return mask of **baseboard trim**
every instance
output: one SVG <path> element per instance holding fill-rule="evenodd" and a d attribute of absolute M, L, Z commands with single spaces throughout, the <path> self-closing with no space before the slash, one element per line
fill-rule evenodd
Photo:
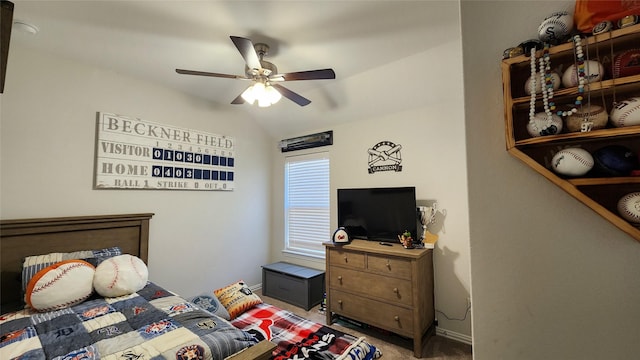
<path fill-rule="evenodd" d="M 256 291 L 262 289 L 262 283 L 257 284 L 252 286 L 249 286 L 249 288 L 250 290 L 255 292 Z"/>
<path fill-rule="evenodd" d="M 463 334 L 449 330 L 441 328 L 442 327 L 436 327 L 436 335 L 442 336 L 450 339 L 465 343 L 469 345 L 472 345 L 472 337 L 468 335 Z"/>

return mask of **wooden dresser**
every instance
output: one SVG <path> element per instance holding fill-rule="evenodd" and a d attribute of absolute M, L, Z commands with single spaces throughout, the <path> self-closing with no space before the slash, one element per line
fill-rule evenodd
<path fill-rule="evenodd" d="M 375 241 L 354 240 L 348 245 L 336 245 L 332 243 L 325 243 L 326 251 L 326 278 L 327 306 L 326 317 L 327 324 L 331 324 L 335 315 L 340 315 L 402 335 L 413 339 L 415 357 L 422 357 L 423 343 L 435 319 L 433 288 L 433 249 L 404 249 L 399 243 L 386 246 Z"/>

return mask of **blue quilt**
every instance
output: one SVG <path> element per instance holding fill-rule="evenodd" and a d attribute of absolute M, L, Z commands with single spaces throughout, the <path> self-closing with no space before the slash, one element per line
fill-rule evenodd
<path fill-rule="evenodd" d="M 131 295 L 115 298 L 95 297 L 75 306 L 62 310 L 40 313 L 29 310 L 24 310 L 0 316 L 0 359 L 161 359 L 222 359 L 256 343 L 256 339 L 247 332 L 237 329 L 224 319 L 200 309 L 184 299 L 150 282 L 145 288 Z"/>

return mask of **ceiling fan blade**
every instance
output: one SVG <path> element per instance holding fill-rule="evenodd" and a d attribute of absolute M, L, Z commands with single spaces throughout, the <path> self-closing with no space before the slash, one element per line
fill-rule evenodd
<path fill-rule="evenodd" d="M 311 103 L 311 101 L 296 93 L 286 88 L 279 84 L 272 84 L 272 86 L 278 90 L 281 94 L 283 96 L 287 98 L 301 106 L 305 106 Z"/>
<path fill-rule="evenodd" d="M 251 40 L 245 38 L 234 36 L 229 36 L 239 51 L 241 55 L 250 69 L 261 69 L 262 67 L 258 56 L 255 50 L 254 45 Z"/>
<path fill-rule="evenodd" d="M 245 101 L 242 96 L 242 93 L 236 97 L 236 98 L 230 103 L 235 105 L 240 104 L 244 104 L 245 102 Z"/>
<path fill-rule="evenodd" d="M 283 81 L 306 80 L 331 79 L 335 79 L 335 73 L 333 69 L 329 68 L 327 69 L 323 69 L 306 71 L 296 72 L 281 74 L 277 74 L 273 76 L 270 80 L 275 80 L 277 81 L 279 77 L 283 78 Z"/>
<path fill-rule="evenodd" d="M 176 69 L 176 72 L 180 74 L 191 75 L 205 76 L 216 77 L 225 78 L 242 79 L 246 79 L 248 78 L 242 76 L 236 75 L 223 74 L 217 73 L 207 72 L 188 70 L 180 69 Z"/>

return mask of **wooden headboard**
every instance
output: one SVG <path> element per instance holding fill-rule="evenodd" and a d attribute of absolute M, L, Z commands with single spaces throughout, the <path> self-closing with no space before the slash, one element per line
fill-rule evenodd
<path fill-rule="evenodd" d="M 119 246 L 123 253 L 139 256 L 146 264 L 148 260 L 149 222 L 154 213 L 143 213 L 141 214 L 127 214 L 27 219 L 7 220 L 0 220 L 0 265 L 1 269 L 0 288 L 0 314 L 17 309 L 22 304 L 21 283 L 22 262 L 26 256 L 44 254 L 55 252 L 70 252 Z"/>

